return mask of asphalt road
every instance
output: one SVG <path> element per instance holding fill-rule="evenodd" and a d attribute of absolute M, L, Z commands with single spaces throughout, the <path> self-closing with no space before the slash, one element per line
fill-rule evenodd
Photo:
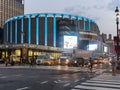
<path fill-rule="evenodd" d="M 0 90 L 69 90 L 79 83 L 84 82 L 82 81 L 89 80 L 91 78 L 96 76 L 95 72 L 91 73 L 88 72 L 84 69 L 76 70 L 79 69 L 77 66 L 75 70 L 70 70 L 70 68 L 68 67 L 64 67 L 64 66 L 61 68 L 66 68 L 69 70 L 50 69 L 46 67 L 48 66 L 44 66 L 41 68 L 32 67 L 22 68 L 14 68 L 5 67 L 0 68 Z M 102 69 L 97 69 L 97 71 L 99 71 Z M 56 67 L 58 66 L 54 66 L 54 68 Z M 47 69 L 44 69 L 45 68 Z"/>

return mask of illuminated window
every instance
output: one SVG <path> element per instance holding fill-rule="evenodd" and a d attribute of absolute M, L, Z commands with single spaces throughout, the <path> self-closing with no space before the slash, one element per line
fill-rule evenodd
<path fill-rule="evenodd" d="M 15 55 L 20 56 L 21 54 L 20 50 L 15 50 Z"/>
<path fill-rule="evenodd" d="M 32 50 L 29 50 L 28 52 L 28 56 L 32 56 L 33 54 Z"/>

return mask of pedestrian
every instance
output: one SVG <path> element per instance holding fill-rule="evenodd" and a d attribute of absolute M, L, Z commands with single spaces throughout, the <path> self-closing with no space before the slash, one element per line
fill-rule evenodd
<path fill-rule="evenodd" d="M 7 68 L 9 61 L 8 56 L 6 59 L 5 57 L 5 65 Z"/>
<path fill-rule="evenodd" d="M 117 62 L 115 58 L 116 57 L 112 57 L 112 60 L 109 62 L 111 62 L 112 70 L 112 75 L 115 76 L 116 76 L 116 72 Z"/>
<path fill-rule="evenodd" d="M 93 66 L 93 61 L 91 57 L 90 56 L 89 63 L 90 72 L 92 72 Z"/>
<path fill-rule="evenodd" d="M 30 66 L 33 67 L 34 62 L 34 58 L 32 57 L 30 60 Z"/>

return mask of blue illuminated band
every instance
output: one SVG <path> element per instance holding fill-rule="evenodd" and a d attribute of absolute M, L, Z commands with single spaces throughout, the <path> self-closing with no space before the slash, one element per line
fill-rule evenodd
<path fill-rule="evenodd" d="M 53 37 L 54 35 L 53 40 L 54 41 L 53 44 L 55 48 L 56 46 L 56 18 L 54 14 L 53 25 Z"/>
<path fill-rule="evenodd" d="M 8 24 L 6 23 L 10 22 L 9 24 L 11 25 L 7 26 L 7 29 L 11 30 L 10 31 L 10 35 L 6 35 L 8 36 L 4 39 L 9 40 L 10 37 L 10 43 L 12 43 L 12 21 L 15 20 L 16 20 L 15 23 L 15 43 L 17 43 L 18 37 L 17 35 L 18 31 L 19 30 L 17 30 L 19 26 L 17 26 L 18 22 L 17 23 L 18 18 L 23 20 L 23 17 L 25 18 L 29 17 L 28 20 L 28 26 L 27 24 L 28 28 L 28 33 L 27 31 L 28 35 L 27 33 L 28 40 L 27 38 L 28 41 L 25 41 L 29 44 L 31 44 L 31 17 L 40 16 L 41 16 L 45 17 L 44 26 L 44 34 L 45 46 L 47 46 L 48 42 L 48 28 L 47 24 L 48 26 L 48 21 L 47 17 L 51 17 L 51 16 L 55 17 L 53 19 L 53 45 L 55 48 L 56 44 L 56 30 L 57 32 L 56 27 L 57 27 L 56 22 L 57 19 L 55 18 L 59 17 L 64 18 L 68 18 L 70 17 L 74 19 L 75 18 L 79 18 L 78 20 L 78 24 L 77 26 L 79 31 L 81 27 L 80 22 L 80 20 L 83 19 L 83 28 L 85 32 L 86 28 L 86 20 L 89 20 L 88 26 L 88 30 L 94 31 L 95 28 L 94 27 L 95 25 L 93 24 L 96 24 L 95 21 L 84 17 L 67 14 L 63 14 L 57 13 L 54 14 L 50 13 L 45 14 L 47 13 L 42 13 L 38 14 L 26 14 L 23 16 L 23 15 L 19 16 L 16 16 L 5 21 L 7 22 L 4 23 Z M 39 37 L 40 30 L 39 30 L 40 28 L 39 19 L 40 21 L 39 17 L 36 17 L 36 27 L 35 25 L 36 29 L 36 41 L 35 41 L 38 46 L 40 43 L 40 39 L 39 41 L 40 35 Z M 24 32 L 24 23 L 22 20 L 21 25 L 22 23 L 21 28 L 20 32 Z M 21 43 L 24 43 L 24 37 L 25 36 L 21 35 Z M 7 33 L 9 34 L 8 30 Z"/>
<path fill-rule="evenodd" d="M 86 31 L 86 21 L 84 17 L 83 22 L 84 20 L 84 31 Z"/>
<path fill-rule="evenodd" d="M 15 42 L 17 45 L 17 30 L 18 32 L 17 27 L 17 18 L 15 21 Z"/>
<path fill-rule="evenodd" d="M 78 18 L 78 33 L 80 30 L 80 20 Z"/>
<path fill-rule="evenodd" d="M 88 22 L 89 20 L 88 29 L 90 32 L 90 26 L 91 20 L 89 18 Z"/>
<path fill-rule="evenodd" d="M 29 16 L 28 21 L 28 44 L 31 44 L 31 16 Z"/>
<path fill-rule="evenodd" d="M 39 17 L 37 15 L 36 20 L 36 44 L 39 45 Z"/>
<path fill-rule="evenodd" d="M 48 36 L 47 31 L 48 31 L 47 28 L 48 30 L 47 23 L 47 15 L 45 15 L 45 24 L 44 22 L 45 34 L 44 32 L 45 36 L 45 46 L 47 46 L 47 34 Z"/>

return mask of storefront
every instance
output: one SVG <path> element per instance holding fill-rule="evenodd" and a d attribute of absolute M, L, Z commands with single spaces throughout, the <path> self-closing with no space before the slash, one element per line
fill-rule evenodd
<path fill-rule="evenodd" d="M 25 63 L 26 62 L 29 61 L 33 56 L 34 58 L 39 55 L 42 54 L 48 54 L 54 58 L 56 60 L 60 57 L 62 50 L 61 48 L 57 48 L 46 46 L 48 47 L 40 45 L 35 45 L 31 44 L 33 45 L 25 44 L 20 44 L 14 45 L 16 44 L 12 44 L 10 45 L 0 45 L 1 50 L 0 51 L 1 54 L 0 55 L 1 59 L 5 60 L 3 59 L 8 58 L 10 58 L 11 54 L 13 57 L 13 55 L 17 57 L 15 58 L 20 61 L 20 59 L 23 59 Z"/>

